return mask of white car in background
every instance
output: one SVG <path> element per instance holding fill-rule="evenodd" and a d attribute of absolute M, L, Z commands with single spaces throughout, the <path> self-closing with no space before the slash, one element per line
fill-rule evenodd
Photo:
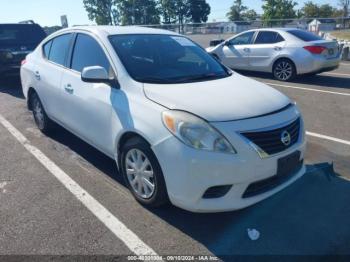
<path fill-rule="evenodd" d="M 341 54 L 338 42 L 326 40 L 310 32 L 298 29 L 288 28 L 277 29 L 273 28 L 265 29 L 250 30 L 239 34 L 214 47 L 207 48 L 207 51 L 218 59 L 225 65 L 233 69 L 272 73 L 275 78 L 281 81 L 291 81 L 295 76 L 305 74 L 315 74 L 336 69 L 339 66 Z"/>
<path fill-rule="evenodd" d="M 42 132 L 48 132 L 55 122 L 61 125 L 116 161 L 120 172 L 124 176 L 126 184 L 136 199 L 144 205 L 159 206 L 168 202 L 190 211 L 203 212 L 225 211 L 243 208 L 269 197 L 294 182 L 305 173 L 304 159 L 305 139 L 303 120 L 298 107 L 282 93 L 266 85 L 240 75 L 225 67 L 191 40 L 173 32 L 139 27 L 97 27 L 77 27 L 60 31 L 46 38 L 22 63 L 21 76 L 23 91 L 38 127 Z"/>

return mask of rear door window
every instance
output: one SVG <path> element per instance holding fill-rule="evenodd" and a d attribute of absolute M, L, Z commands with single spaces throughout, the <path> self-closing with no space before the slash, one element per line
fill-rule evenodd
<path fill-rule="evenodd" d="M 312 33 L 306 31 L 300 30 L 289 30 L 288 33 L 289 33 L 303 41 L 308 42 L 322 40 L 324 39 Z"/>
<path fill-rule="evenodd" d="M 51 61 L 55 63 L 60 65 L 65 66 L 65 63 L 67 55 L 69 49 L 72 36 L 72 34 L 66 34 L 57 37 L 52 40 L 52 43 L 48 58 Z"/>
<path fill-rule="evenodd" d="M 107 58 L 105 53 L 101 47 L 95 39 L 85 34 L 78 34 L 75 45 L 72 59 L 71 68 L 76 71 L 81 72 L 85 67 L 94 66 L 100 66 L 106 69 L 108 73 L 110 70 L 110 64 Z"/>
<path fill-rule="evenodd" d="M 280 42 L 284 41 L 283 37 L 278 33 L 277 32 L 267 31 L 260 31 L 258 34 L 257 38 L 256 36 L 255 44 L 271 44 Z"/>

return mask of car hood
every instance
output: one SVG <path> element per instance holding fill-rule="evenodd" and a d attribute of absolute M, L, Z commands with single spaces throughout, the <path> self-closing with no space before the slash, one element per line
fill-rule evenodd
<path fill-rule="evenodd" d="M 180 84 L 144 84 L 144 90 L 147 98 L 170 109 L 187 111 L 199 116 L 211 122 L 228 121 L 249 118 L 264 115 L 281 109 L 291 103 L 290 99 L 278 91 L 271 87 L 249 78 L 248 78 L 235 73 L 231 76 L 226 78 L 215 80 L 201 82 Z"/>

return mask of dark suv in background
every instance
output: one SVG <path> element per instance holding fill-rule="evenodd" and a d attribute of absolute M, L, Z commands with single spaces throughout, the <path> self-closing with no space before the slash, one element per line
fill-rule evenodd
<path fill-rule="evenodd" d="M 32 22 L 26 22 L 28 23 L 8 24 L 0 24 L 0 77 L 10 74 L 18 75 L 21 63 L 28 53 L 32 52 L 41 41 L 46 37 L 46 33 L 44 31 L 39 25 Z"/>

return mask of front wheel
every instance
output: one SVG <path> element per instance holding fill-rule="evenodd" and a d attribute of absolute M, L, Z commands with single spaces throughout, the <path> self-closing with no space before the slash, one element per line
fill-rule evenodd
<path fill-rule="evenodd" d="M 273 72 L 274 78 L 280 81 L 290 81 L 295 78 L 296 74 L 296 69 L 294 64 L 291 60 L 287 59 L 280 59 L 274 64 L 273 68 Z"/>
<path fill-rule="evenodd" d="M 168 197 L 165 183 L 162 171 L 158 162 L 153 152 L 147 142 L 140 138 L 133 138 L 126 142 L 121 151 L 121 164 L 123 177 L 129 189 L 137 201 L 144 205 L 152 207 L 159 207 L 168 203 Z"/>

